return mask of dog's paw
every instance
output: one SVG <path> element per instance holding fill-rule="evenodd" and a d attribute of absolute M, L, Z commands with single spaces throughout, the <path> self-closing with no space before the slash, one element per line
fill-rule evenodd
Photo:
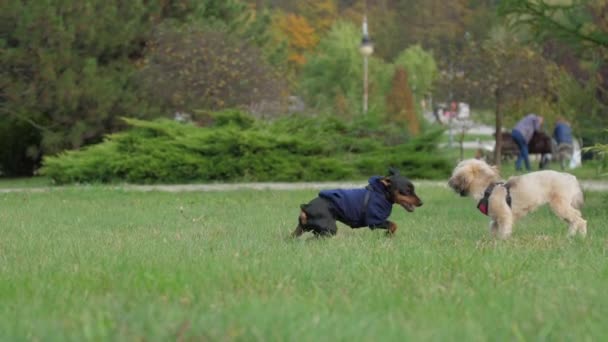
<path fill-rule="evenodd" d="M 397 225 L 395 223 L 391 222 L 390 221 L 389 226 L 387 230 L 387 233 L 385 233 L 389 236 L 393 236 L 396 233 L 397 229 Z"/>
<path fill-rule="evenodd" d="M 290 234 L 290 236 L 292 239 L 297 238 L 303 234 L 304 232 L 304 230 L 302 226 L 300 225 L 298 225 L 294 231 Z"/>

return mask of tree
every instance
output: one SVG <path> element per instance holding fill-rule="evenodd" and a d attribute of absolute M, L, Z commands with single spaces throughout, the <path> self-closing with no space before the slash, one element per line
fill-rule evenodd
<path fill-rule="evenodd" d="M 469 120 L 459 120 L 459 124 L 460 124 L 457 131 L 456 139 L 458 143 L 459 147 L 459 159 L 460 161 L 464 160 L 464 142 L 466 138 L 466 133 L 472 128 L 473 124 L 473 122 Z M 478 150 L 477 149 L 478 153 L 480 152 L 479 148 Z"/>
<path fill-rule="evenodd" d="M 276 24 L 281 32 L 287 44 L 288 56 L 288 60 L 290 67 L 294 70 L 299 70 L 301 66 L 305 64 L 306 61 L 305 54 L 312 51 L 317 45 L 319 40 L 314 28 L 308 23 L 307 19 L 299 15 L 289 13 L 284 15 L 279 14 Z"/>
<path fill-rule="evenodd" d="M 449 47 L 462 41 L 465 32 L 469 31 L 470 24 L 475 22 L 472 10 L 481 6 L 475 4 L 470 0 L 454 0 L 450 1 L 436 0 L 357 0 L 347 2 L 342 0 L 343 16 L 349 20 L 360 25 L 362 13 L 367 13 L 371 32 L 378 45 L 378 55 L 387 60 L 392 60 L 406 47 L 417 44 L 435 52 L 439 56 L 444 56 Z"/>
<path fill-rule="evenodd" d="M 595 77 L 585 81 L 581 81 L 562 68 L 550 73 L 550 85 L 551 85 L 549 97 L 552 111 L 557 115 L 567 118 L 571 123 L 577 135 L 583 139 L 583 144 L 590 145 L 601 142 L 608 143 L 608 137 L 603 131 L 608 124 L 608 118 L 606 109 L 606 105 L 598 101 L 598 93 L 597 89 L 601 88 L 600 83 L 603 79 Z"/>
<path fill-rule="evenodd" d="M 263 34 L 266 17 L 259 13 L 254 14 L 238 0 L 135 0 L 131 1 L 91 0 L 55 0 L 39 1 L 9 0 L 3 2 L 0 14 L 0 77 L 0 116 L 2 123 L 0 130 L 17 131 L 22 133 L 2 135 L 3 144 L 18 150 L 0 151 L 0 167 L 6 175 L 32 174 L 42 154 L 52 154 L 67 148 L 78 148 L 86 144 L 99 142 L 104 134 L 121 128 L 122 124 L 117 118 L 122 116 L 149 117 L 162 115 L 161 109 L 140 91 L 133 77 L 142 66 L 147 44 L 154 27 L 165 21 L 170 21 L 176 25 L 193 22 L 227 32 L 232 36 L 246 37 L 248 44 L 261 45 L 269 42 Z M 34 163 L 23 162 L 24 158 Z"/>
<path fill-rule="evenodd" d="M 386 106 L 389 119 L 394 122 L 406 125 L 411 136 L 417 136 L 420 132 L 420 123 L 415 109 L 413 97 L 408 80 L 408 74 L 404 67 L 397 67 L 394 74 L 391 91 L 387 96 L 386 100 L 387 104 Z"/>
<path fill-rule="evenodd" d="M 501 3 L 500 14 L 508 19 L 511 26 L 525 33 L 530 33 L 533 39 L 544 44 L 545 52 L 555 58 L 555 50 L 565 43 L 570 47 L 567 54 L 555 59 L 577 79 L 562 83 L 561 92 L 556 94 L 556 106 L 571 108 L 567 114 L 571 116 L 576 113 L 576 120 L 586 138 L 592 143 L 599 141 L 606 141 L 606 135 L 601 133 L 601 128 L 607 124 L 608 104 L 608 0 L 576 0 L 557 2 L 552 1 L 506 0 Z M 568 98 L 571 104 L 566 103 L 564 97 Z"/>
<path fill-rule="evenodd" d="M 417 100 L 420 100 L 431 90 L 432 86 L 438 75 L 437 65 L 432 55 L 424 50 L 420 45 L 413 45 L 400 53 L 395 60 L 394 63 L 396 67 L 404 67 L 409 75 L 408 82 Z"/>
<path fill-rule="evenodd" d="M 327 33 L 337 18 L 337 7 L 334 0 L 301 0 L 296 3 L 300 14 L 306 18 L 311 25 L 320 34 Z"/>
<path fill-rule="evenodd" d="M 559 2 L 543 0 L 538 1 L 524 0 L 503 0 L 499 9 L 502 15 L 509 18 L 513 26 L 528 28 L 539 40 L 544 40 L 550 37 L 561 39 L 582 47 L 591 47 L 608 49 L 608 3 L 603 0 L 572 0 L 564 2 Z"/>
<path fill-rule="evenodd" d="M 141 116 L 155 113 L 139 95 L 129 80 L 136 67 L 135 62 L 141 54 L 150 19 L 159 15 L 157 1 L 147 8 L 142 1 L 133 0 L 127 3 L 97 0 L 77 1 L 29 1 L 11 0 L 4 4 L 0 20 L 2 26 L 1 53 L 0 116 L 9 131 L 11 127 L 24 133 L 5 143 L 19 151 L 11 151 L 15 157 L 2 159 L 4 172 L 15 175 L 31 174 L 35 168 L 28 165 L 25 170 L 18 166 L 23 157 L 37 162 L 43 153 L 54 153 L 65 148 L 77 148 L 85 144 L 99 141 L 104 133 L 116 129 L 119 124 L 114 118 L 121 115 Z M 98 12 L 106 14 L 99 17 Z M 11 165 L 11 158 L 16 164 Z"/>
<path fill-rule="evenodd" d="M 597 143 L 594 145 L 586 148 L 582 150 L 585 152 L 590 152 L 595 153 L 601 158 L 602 162 L 598 167 L 598 174 L 603 173 L 603 177 L 604 176 L 608 176 L 608 173 L 604 173 L 606 170 L 606 167 L 608 167 L 608 144 L 603 144 Z M 608 129 L 604 129 L 604 134 L 608 136 Z M 608 204 L 608 197 L 606 197 L 606 201 Z"/>
<path fill-rule="evenodd" d="M 260 51 L 239 39 L 221 31 L 211 31 L 192 26 L 178 28 L 168 25 L 159 27 L 150 43 L 145 63 L 139 73 L 139 84 L 154 98 L 160 100 L 162 106 L 171 112 L 178 111 L 192 112 L 197 109 L 207 109 L 214 110 L 235 107 L 246 107 L 264 102 L 277 102 L 280 108 L 281 99 L 285 98 L 285 86 L 273 68 L 266 63 Z"/>
<path fill-rule="evenodd" d="M 491 99 L 494 105 L 496 137 L 494 161 L 500 167 L 502 143 L 501 136 L 505 106 L 512 102 L 540 94 L 546 90 L 547 78 L 544 67 L 547 63 L 541 56 L 529 47 L 521 45 L 509 31 L 503 27 L 497 27 L 483 44 L 478 47 L 473 41 L 459 63 L 462 69 L 458 77 L 451 80 L 456 88 L 469 92 L 479 93 Z M 471 102 L 475 102 L 476 98 L 471 98 Z"/>
<path fill-rule="evenodd" d="M 337 22 L 326 36 L 320 41 L 317 53 L 307 55 L 307 61 L 302 70 L 299 86 L 309 103 L 320 109 L 332 108 L 338 102 L 350 113 L 360 113 L 363 88 L 363 78 L 362 57 L 358 49 L 360 42 L 360 32 L 357 26 L 346 22 Z M 392 74 L 392 66 L 372 56 L 369 60 L 370 90 L 369 104 L 371 112 L 384 112 L 384 98 L 374 94 L 387 94 L 390 88 L 390 78 Z M 347 101 L 335 101 L 337 96 L 343 96 Z"/>

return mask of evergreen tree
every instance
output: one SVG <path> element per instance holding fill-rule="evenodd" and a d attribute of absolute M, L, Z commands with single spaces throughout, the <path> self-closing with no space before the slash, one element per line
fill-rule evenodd
<path fill-rule="evenodd" d="M 19 155 L 25 155 L 36 160 L 44 153 L 53 153 L 66 148 L 78 148 L 84 144 L 99 141 L 103 134 L 117 127 L 116 117 L 120 115 L 139 116 L 151 113 L 128 80 L 135 67 L 135 62 L 141 53 L 147 27 L 145 20 L 153 10 L 146 7 L 144 0 L 126 2 L 97 0 L 75 1 L 30 1 L 10 0 L 2 13 L 1 73 L 3 78 L 1 112 L 5 126 L 28 131 L 26 136 L 38 136 L 40 141 L 29 140 L 27 147 L 18 136 L 12 141 L 5 141 L 9 149 L 20 149 Z M 17 166 L 3 165 L 6 173 L 32 172 L 32 170 L 20 170 Z"/>
<path fill-rule="evenodd" d="M 0 14 L 0 132 L 20 132 L 20 134 L 2 134 L 1 142 L 3 146 L 0 156 L 0 172 L 7 174 L 31 174 L 42 154 L 52 154 L 67 148 L 79 148 L 85 144 L 99 142 L 104 134 L 119 129 L 121 116 L 148 117 L 164 114 L 137 86 L 134 76 L 144 65 L 144 54 L 154 28 L 167 20 L 176 26 L 193 22 L 222 31 L 260 47 L 270 41 L 263 33 L 268 21 L 268 15 L 251 12 L 245 4 L 235 0 L 134 0 L 130 1 L 110 0 L 48 0 L 42 1 L 8 0 L 3 2 Z"/>
<path fill-rule="evenodd" d="M 415 110 L 414 102 L 412 92 L 408 80 L 408 74 L 404 67 L 398 67 L 395 71 L 393 78 L 391 92 L 388 94 L 386 99 L 387 103 L 387 111 L 390 120 L 397 123 L 401 123 L 406 125 L 411 136 L 417 136 L 420 132 L 420 123 Z"/>

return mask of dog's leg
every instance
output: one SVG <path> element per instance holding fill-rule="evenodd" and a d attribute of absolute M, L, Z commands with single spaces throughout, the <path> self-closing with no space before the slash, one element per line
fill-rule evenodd
<path fill-rule="evenodd" d="M 581 212 L 573 207 L 564 200 L 552 200 L 550 203 L 550 207 L 556 215 L 568 223 L 569 228 L 568 232 L 568 236 L 572 237 L 578 232 L 583 236 L 585 236 L 587 231 L 587 221 L 582 218 Z"/>
<path fill-rule="evenodd" d="M 393 236 L 396 232 L 398 227 L 397 226 L 394 222 L 388 220 L 389 226 L 386 233 L 389 236 Z"/>
<path fill-rule="evenodd" d="M 570 207 L 572 212 L 574 213 L 575 220 L 574 223 L 575 229 L 575 233 L 577 232 L 583 237 L 585 237 L 587 233 L 587 221 L 583 219 L 582 214 L 579 210 L 572 207 Z"/>
<path fill-rule="evenodd" d="M 587 221 L 585 220 L 581 217 L 579 222 L 577 226 L 578 232 L 582 237 L 585 237 L 587 233 Z"/>
<path fill-rule="evenodd" d="M 304 230 L 302 226 L 300 225 L 299 224 L 291 234 L 290 236 L 293 238 L 296 238 L 300 236 L 304 233 Z"/>
<path fill-rule="evenodd" d="M 502 212 L 495 218 L 498 228 L 497 232 L 500 239 L 505 239 L 509 238 L 512 233 L 513 217 L 509 207 L 507 211 Z"/>
<path fill-rule="evenodd" d="M 300 236 L 304 233 L 304 230 L 303 225 L 305 225 L 307 221 L 307 216 L 305 212 L 303 211 L 301 211 L 301 212 L 298 219 L 299 222 L 298 225 L 291 235 L 294 238 L 296 238 Z"/>
<path fill-rule="evenodd" d="M 291 234 L 292 239 L 293 238 L 296 238 L 300 236 L 304 233 L 304 231 L 301 225 L 298 225 L 295 229 Z"/>
<path fill-rule="evenodd" d="M 498 228 L 499 228 L 497 223 L 493 218 L 490 222 L 489 229 L 490 229 L 490 233 L 492 237 L 496 237 L 498 233 Z"/>
<path fill-rule="evenodd" d="M 508 205 L 506 201 L 507 191 L 503 186 L 496 186 L 489 199 L 489 213 L 496 226 L 498 238 L 505 239 L 511 235 L 512 231 L 512 227 L 514 219 L 512 210 Z"/>

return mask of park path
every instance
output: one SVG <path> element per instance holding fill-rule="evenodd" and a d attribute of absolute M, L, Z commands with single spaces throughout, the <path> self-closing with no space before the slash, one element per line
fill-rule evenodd
<path fill-rule="evenodd" d="M 34 193 L 80 189 L 100 189 L 98 188 L 132 191 L 136 191 L 147 192 L 151 191 L 170 192 L 197 192 L 220 191 L 251 190 L 303 190 L 310 189 L 315 190 L 333 188 L 344 188 L 361 187 L 367 185 L 366 181 L 360 182 L 312 182 L 290 183 L 275 182 L 259 183 L 229 183 L 195 184 L 155 185 L 135 185 L 131 184 L 115 185 L 79 185 L 38 187 L 22 188 L 0 188 L 0 193 Z M 608 181 L 586 180 L 582 180 L 581 184 L 584 190 L 589 191 L 608 191 Z M 419 180 L 413 182 L 419 187 L 447 187 L 446 181 L 429 181 Z"/>

